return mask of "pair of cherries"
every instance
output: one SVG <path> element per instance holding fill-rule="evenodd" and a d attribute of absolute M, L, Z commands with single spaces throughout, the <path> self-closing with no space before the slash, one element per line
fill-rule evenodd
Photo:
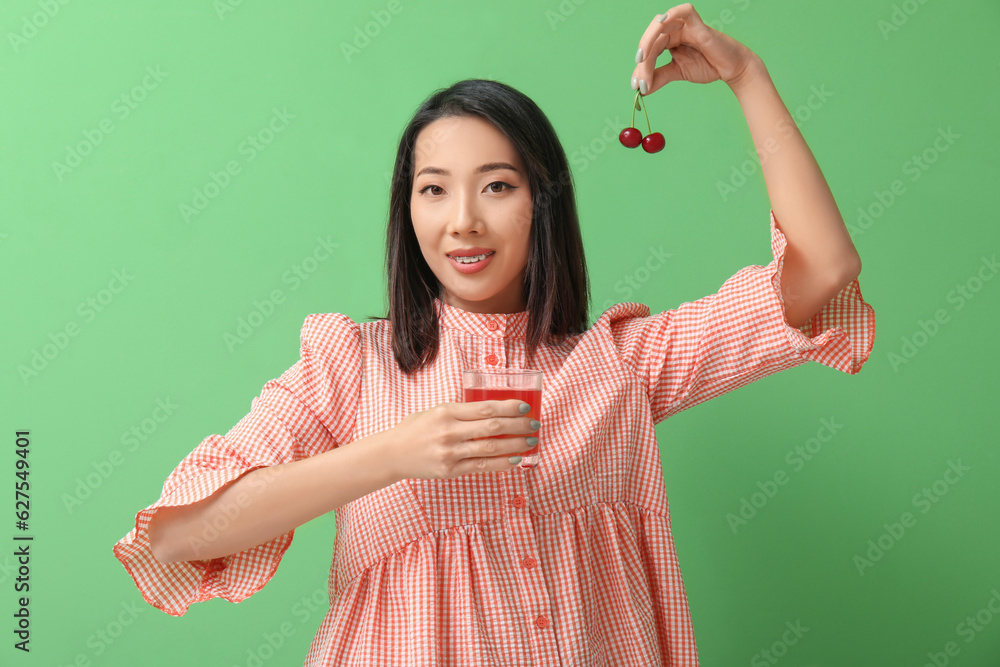
<path fill-rule="evenodd" d="M 648 153 L 655 153 L 663 149 L 665 145 L 665 139 L 661 133 L 657 132 L 653 133 L 649 124 L 648 114 L 643 103 L 641 107 L 646 116 L 647 124 L 650 133 L 643 137 L 640 131 L 634 127 L 634 122 L 635 110 L 640 108 L 641 93 L 637 91 L 633 106 L 632 119 L 632 123 L 633 127 L 629 127 L 621 131 L 619 138 L 620 141 L 625 147 L 632 148 L 638 147 L 641 143 L 644 150 Z"/>

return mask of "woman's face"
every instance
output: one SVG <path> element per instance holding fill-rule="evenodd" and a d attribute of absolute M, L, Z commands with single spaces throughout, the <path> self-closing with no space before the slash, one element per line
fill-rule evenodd
<path fill-rule="evenodd" d="M 522 289 L 529 248 L 532 202 L 526 170 L 513 144 L 491 123 L 477 116 L 442 118 L 426 126 L 417 136 L 414 159 L 415 163 L 410 208 L 415 234 L 425 260 L 441 284 L 441 301 L 467 311 L 479 313 L 511 313 L 526 310 Z M 468 248 L 480 253 L 493 252 L 476 272 L 464 273 L 458 269 L 473 266 L 460 264 L 448 255 Z"/>

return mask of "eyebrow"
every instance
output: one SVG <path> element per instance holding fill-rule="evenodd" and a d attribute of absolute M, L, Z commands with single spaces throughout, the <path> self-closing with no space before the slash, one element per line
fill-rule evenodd
<path fill-rule="evenodd" d="M 500 170 L 510 170 L 520 174 L 519 170 L 511 164 L 504 162 L 490 162 L 482 165 L 475 170 L 476 174 Z M 427 166 L 422 169 L 416 174 L 414 178 L 418 177 L 424 174 L 430 174 L 447 176 L 451 175 L 449 171 L 441 168 L 431 166 Z"/>

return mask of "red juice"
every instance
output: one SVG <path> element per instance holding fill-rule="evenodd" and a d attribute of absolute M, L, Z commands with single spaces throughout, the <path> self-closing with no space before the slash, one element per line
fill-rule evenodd
<path fill-rule="evenodd" d="M 499 400 L 518 399 L 528 404 L 531 409 L 525 416 L 531 419 L 539 420 L 540 408 L 542 397 L 542 391 L 533 389 L 499 388 L 464 388 L 464 402 L 470 402 L 486 400 Z M 521 467 L 529 467 L 537 463 L 538 445 L 519 455 L 523 457 Z M 528 437 L 533 436 L 538 437 L 538 432 L 520 435 L 516 434 L 502 434 L 494 437 L 501 438 Z"/>

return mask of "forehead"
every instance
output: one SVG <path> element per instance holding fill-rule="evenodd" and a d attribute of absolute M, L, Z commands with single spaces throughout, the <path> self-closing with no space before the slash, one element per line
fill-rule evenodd
<path fill-rule="evenodd" d="M 489 121 L 477 116 L 443 117 L 424 127 L 417 136 L 414 152 L 415 174 L 423 166 L 429 165 L 438 167 L 473 168 L 485 162 L 502 160 L 510 162 L 519 168 L 523 169 L 517 150 L 511 141 Z"/>

